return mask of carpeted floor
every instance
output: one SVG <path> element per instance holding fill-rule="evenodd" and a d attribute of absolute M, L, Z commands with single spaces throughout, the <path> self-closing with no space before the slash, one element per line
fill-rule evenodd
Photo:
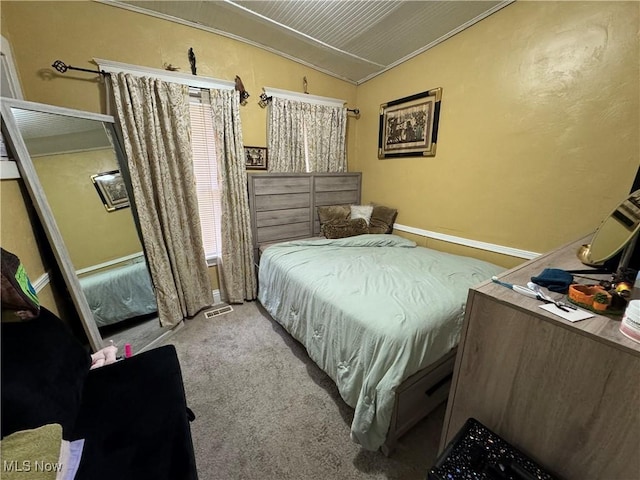
<path fill-rule="evenodd" d="M 134 353 L 139 353 L 152 347 L 161 336 L 170 334 L 169 330 L 160 326 L 157 315 L 148 315 L 148 316 L 129 319 L 110 326 L 100 328 L 100 333 L 106 345 L 111 341 L 118 347 L 120 355 L 124 352 L 124 347 L 126 343 L 130 344 Z"/>
<path fill-rule="evenodd" d="M 293 339 L 254 302 L 234 306 L 231 313 L 206 320 L 199 314 L 165 342 L 175 344 L 182 367 L 188 404 L 197 416 L 191 427 L 200 480 L 259 480 L 388 479 L 425 479 L 428 470 L 435 461 L 445 409 L 444 404 L 402 438 L 396 452 L 389 459 L 381 453 L 363 450 L 348 437 L 353 410 L 342 401 L 333 382 L 308 357 L 303 347 Z"/>

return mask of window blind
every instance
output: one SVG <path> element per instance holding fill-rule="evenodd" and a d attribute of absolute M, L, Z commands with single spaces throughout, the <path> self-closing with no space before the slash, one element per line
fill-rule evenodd
<path fill-rule="evenodd" d="M 208 99 L 199 94 L 192 94 L 190 96 L 190 108 L 192 136 L 193 163 L 196 180 L 196 186 L 202 235 L 206 258 L 209 264 L 214 263 L 221 253 L 221 236 L 220 232 L 221 204 L 218 176 L 216 148 L 211 107 Z"/>

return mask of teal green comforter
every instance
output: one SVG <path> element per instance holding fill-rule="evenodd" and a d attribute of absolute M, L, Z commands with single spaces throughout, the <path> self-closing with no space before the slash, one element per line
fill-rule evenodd
<path fill-rule="evenodd" d="M 334 380 L 344 401 L 355 409 L 351 430 L 351 438 L 368 450 L 376 450 L 383 444 L 390 424 L 396 389 L 405 379 L 437 360 L 457 344 L 463 319 L 468 288 L 501 272 L 502 268 L 476 259 L 448 254 L 416 246 L 413 242 L 394 235 L 361 235 L 337 240 L 324 239 L 291 241 L 271 246 L 262 253 L 259 271 L 259 300 L 272 317 L 305 346 L 311 358 Z"/>

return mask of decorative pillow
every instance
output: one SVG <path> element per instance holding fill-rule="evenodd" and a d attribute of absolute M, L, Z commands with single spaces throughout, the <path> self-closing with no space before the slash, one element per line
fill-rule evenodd
<path fill-rule="evenodd" d="M 17 256 L 5 250 L 0 248 L 1 278 L 1 298 L 2 310 L 10 310 L 18 316 L 17 320 L 27 320 L 39 316 L 40 306 L 36 291 L 33 287 L 23 266 Z M 5 320 L 10 319 L 14 320 L 13 315 L 3 314 L 1 319 Z"/>
<path fill-rule="evenodd" d="M 1 440 L 3 462 L 4 466 L 15 466 L 16 468 L 4 468 L 2 478 L 9 480 L 39 480 L 56 479 L 57 473 L 56 468 L 44 468 L 47 466 L 52 467 L 59 461 L 62 441 L 62 427 L 58 424 L 48 424 L 34 429 L 19 431 L 5 437 Z M 43 468 L 37 468 L 39 464 Z"/>
<path fill-rule="evenodd" d="M 380 205 L 373 204 L 373 209 L 369 225 L 369 233 L 384 234 L 392 233 L 393 229 L 393 225 L 397 216 L 397 209 L 395 209 Z"/>
<path fill-rule="evenodd" d="M 318 206 L 317 209 L 319 220 L 321 225 L 332 222 L 340 222 L 348 220 L 351 212 L 349 205 L 332 205 L 328 206 Z"/>
<path fill-rule="evenodd" d="M 373 209 L 373 205 L 350 205 L 350 219 L 353 220 L 361 218 L 365 220 L 366 224 L 369 225 L 370 219 L 372 215 Z"/>
<path fill-rule="evenodd" d="M 329 239 L 334 239 L 366 234 L 368 233 L 368 226 L 366 222 L 362 217 L 354 220 L 345 220 L 341 222 L 332 222 L 326 223 L 321 227 L 321 231 L 324 236 Z"/>

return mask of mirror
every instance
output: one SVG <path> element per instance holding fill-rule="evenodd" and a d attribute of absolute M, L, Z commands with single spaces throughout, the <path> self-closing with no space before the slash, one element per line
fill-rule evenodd
<path fill-rule="evenodd" d="M 16 155 L 21 173 L 44 227 L 70 293 L 83 324 L 93 351 L 97 350 L 112 340 L 122 354 L 125 343 L 131 343 L 134 353 L 146 349 L 168 331 L 159 324 L 152 284 L 118 164 L 124 157 L 117 140 L 112 117 L 20 101 L 3 100 L 2 113 L 6 130 Z"/>
<path fill-rule="evenodd" d="M 593 236 L 591 244 L 582 246 L 577 255 L 584 264 L 592 266 L 601 266 L 606 261 L 612 258 L 628 245 L 632 244 L 640 229 L 640 189 L 629 195 L 600 225 Z"/>

